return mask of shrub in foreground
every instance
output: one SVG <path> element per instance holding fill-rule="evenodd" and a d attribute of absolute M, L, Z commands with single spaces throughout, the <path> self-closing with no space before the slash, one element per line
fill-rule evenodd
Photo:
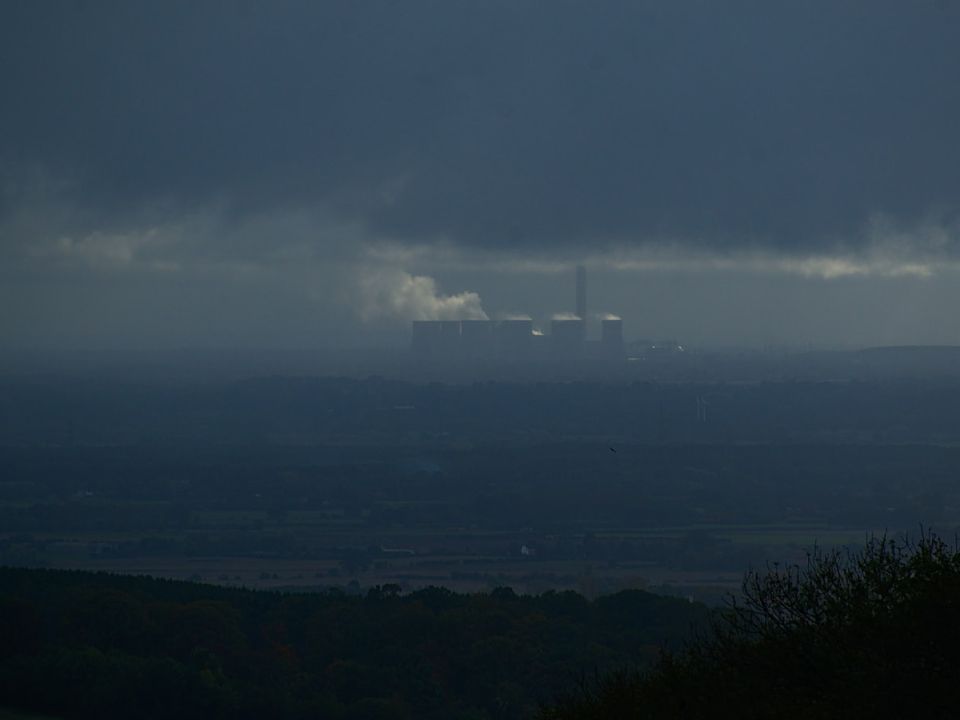
<path fill-rule="evenodd" d="M 951 718 L 960 716 L 960 551 L 930 534 L 915 542 L 876 538 L 858 552 L 814 550 L 803 565 L 771 568 L 746 575 L 741 596 L 717 617 L 712 632 L 695 641 L 679 654 L 665 654 L 649 673 L 620 672 L 586 684 L 541 713 L 543 720 L 639 718 Z"/>

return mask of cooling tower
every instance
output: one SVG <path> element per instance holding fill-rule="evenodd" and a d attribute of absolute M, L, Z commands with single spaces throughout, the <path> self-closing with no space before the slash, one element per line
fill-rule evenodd
<path fill-rule="evenodd" d="M 463 320 L 461 324 L 461 333 L 460 340 L 463 351 L 467 357 L 478 358 L 488 357 L 494 353 L 495 347 L 495 322 L 487 320 Z"/>
<path fill-rule="evenodd" d="M 441 352 L 448 356 L 458 352 L 460 348 L 461 334 L 461 325 L 460 321 L 440 321 L 440 346 Z"/>
<path fill-rule="evenodd" d="M 601 346 L 604 354 L 610 357 L 618 357 L 624 355 L 623 328 L 623 321 L 620 319 L 604 319 L 601 323 Z"/>
<path fill-rule="evenodd" d="M 412 348 L 414 352 L 421 356 L 430 356 L 436 353 L 440 345 L 442 329 L 440 321 L 413 321 L 412 326 Z"/>
<path fill-rule="evenodd" d="M 551 324 L 551 344 L 554 354 L 559 357 L 574 357 L 581 355 L 585 338 L 585 322 L 581 319 L 554 319 Z"/>
<path fill-rule="evenodd" d="M 501 321 L 498 327 L 498 343 L 500 354 L 505 360 L 515 360 L 528 358 L 531 351 L 533 332 L 533 325 L 532 320 L 523 319 L 521 320 L 507 320 Z"/>

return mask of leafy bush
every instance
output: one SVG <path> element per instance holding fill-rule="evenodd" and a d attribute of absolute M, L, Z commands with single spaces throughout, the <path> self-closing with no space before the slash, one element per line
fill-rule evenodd
<path fill-rule="evenodd" d="M 543 720 L 641 718 L 863 718 L 956 717 L 960 709 L 960 551 L 929 534 L 916 542 L 874 538 L 859 552 L 814 550 L 803 566 L 771 566 L 764 572 L 749 572 L 744 580 L 742 596 L 716 617 L 712 630 L 675 655 L 665 653 L 650 672 L 620 672 L 589 682 L 541 713 Z"/>

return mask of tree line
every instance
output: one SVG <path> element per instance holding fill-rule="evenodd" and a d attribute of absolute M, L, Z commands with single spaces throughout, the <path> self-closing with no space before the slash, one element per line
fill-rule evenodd
<path fill-rule="evenodd" d="M 549 592 L 533 596 L 518 595 L 508 588 L 470 596 L 435 587 L 404 595 L 397 586 L 375 587 L 359 598 L 336 590 L 320 593 L 275 593 L 146 578 L 71 571 L 3 568 L 0 579 L 0 705 L 67 718 L 327 718 L 353 720 L 372 718 L 528 718 L 584 673 L 650 663 L 663 645 L 685 636 L 693 624 L 706 622 L 709 612 L 705 607 L 640 591 L 627 591 L 590 601 L 573 592 Z"/>

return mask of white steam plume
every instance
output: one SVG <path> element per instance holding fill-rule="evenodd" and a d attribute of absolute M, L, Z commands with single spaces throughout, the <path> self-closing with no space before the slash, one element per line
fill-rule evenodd
<path fill-rule="evenodd" d="M 476 292 L 464 292 L 452 295 L 444 295 L 439 293 L 434 279 L 428 276 L 417 276 L 398 270 L 381 270 L 364 273 L 360 282 L 362 301 L 361 316 L 366 320 L 378 318 L 390 318 L 406 320 L 484 320 L 488 319 L 479 296 Z"/>

